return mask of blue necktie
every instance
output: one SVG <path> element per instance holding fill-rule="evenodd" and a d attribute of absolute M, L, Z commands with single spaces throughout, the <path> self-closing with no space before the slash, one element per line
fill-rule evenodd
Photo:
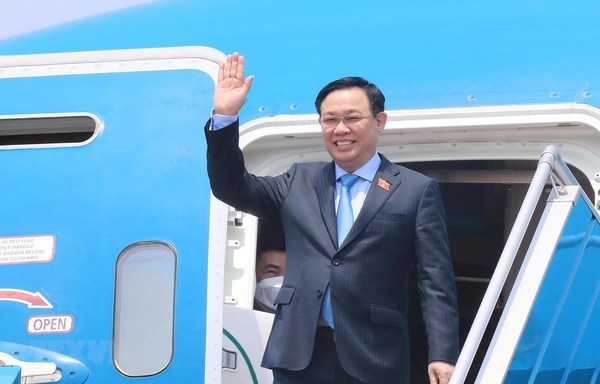
<path fill-rule="evenodd" d="M 351 197 L 350 190 L 353 184 L 358 180 L 359 176 L 352 174 L 346 174 L 341 176 L 340 180 L 342 184 L 342 187 L 338 206 L 337 217 L 338 247 L 342 244 L 354 222 L 353 212 L 351 202 Z M 325 293 L 321 308 L 321 315 L 331 328 L 334 328 L 330 296 L 330 290 L 328 285 Z"/>

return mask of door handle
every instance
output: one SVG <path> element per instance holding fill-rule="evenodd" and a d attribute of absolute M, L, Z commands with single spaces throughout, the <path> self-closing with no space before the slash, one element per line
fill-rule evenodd
<path fill-rule="evenodd" d="M 29 362 L 23 361 L 3 352 L 0 352 L 0 365 L 6 365 L 19 366 L 21 369 L 21 384 L 48 383 L 58 382 L 62 377 L 61 371 L 57 369 L 56 364 L 51 362 Z"/>

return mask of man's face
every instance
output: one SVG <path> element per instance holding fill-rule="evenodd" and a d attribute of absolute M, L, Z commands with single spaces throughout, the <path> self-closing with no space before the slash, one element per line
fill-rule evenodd
<path fill-rule="evenodd" d="M 379 135 L 383 130 L 388 116 L 383 112 L 373 117 L 366 92 L 359 88 L 350 88 L 335 91 L 329 94 L 322 102 L 320 119 L 325 147 L 336 163 L 347 172 L 353 172 L 367 162 L 375 153 Z M 333 125 L 325 123 L 334 121 L 336 117 L 345 117 L 351 123 L 338 119 L 338 123 Z"/>
<path fill-rule="evenodd" d="M 261 253 L 262 255 L 256 264 L 256 277 L 257 283 L 265 279 L 284 275 L 285 271 L 286 256 L 286 252 L 280 251 L 272 250 Z"/>

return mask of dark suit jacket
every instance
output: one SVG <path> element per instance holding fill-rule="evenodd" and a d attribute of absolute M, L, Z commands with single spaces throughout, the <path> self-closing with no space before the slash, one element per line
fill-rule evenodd
<path fill-rule="evenodd" d="M 274 177 L 259 177 L 249 174 L 245 169 L 242 152 L 238 148 L 238 122 L 217 131 L 209 131 L 206 125 L 208 170 L 214 196 L 240 210 L 273 221 L 280 221 L 284 229 L 287 252 L 286 272 L 283 285 L 277 298 L 278 309 L 263 360 L 263 367 L 299 370 L 306 368 L 311 359 L 321 304 L 326 287 L 330 284 L 337 352 L 343 368 L 354 377 L 369 383 L 407 383 L 409 354 L 407 325 L 408 289 L 408 273 L 415 264 L 429 347 L 429 360 L 442 360 L 455 363 L 458 355 L 458 319 L 454 278 L 448 247 L 443 208 L 437 183 L 433 180 L 406 168 L 393 164 L 380 154 L 382 161 L 362 208 L 343 244 L 338 245 L 334 202 L 335 186 L 334 162 L 316 162 L 295 164 L 284 174 Z M 389 187 L 377 185 L 380 179 L 389 183 Z"/>

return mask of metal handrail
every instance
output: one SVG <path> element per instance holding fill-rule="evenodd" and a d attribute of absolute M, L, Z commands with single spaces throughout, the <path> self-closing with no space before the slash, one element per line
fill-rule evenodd
<path fill-rule="evenodd" d="M 465 342 L 449 384 L 459 384 L 464 383 L 478 348 L 508 275 L 545 185 L 549 177 L 553 175 L 562 186 L 578 185 L 576 179 L 562 159 L 558 150 L 555 146 L 549 145 L 544 150 L 538 162 L 537 168 L 515 221 L 488 287 Z"/>

